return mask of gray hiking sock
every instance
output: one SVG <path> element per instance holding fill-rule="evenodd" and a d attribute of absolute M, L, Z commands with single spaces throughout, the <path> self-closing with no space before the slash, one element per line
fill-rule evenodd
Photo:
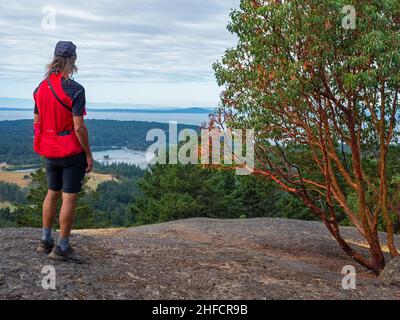
<path fill-rule="evenodd" d="M 61 250 L 64 251 L 68 250 L 70 247 L 69 237 L 67 238 L 60 238 L 59 241 L 59 245 Z"/>
<path fill-rule="evenodd" d="M 42 240 L 46 241 L 50 244 L 53 244 L 54 242 L 51 235 L 52 231 L 52 229 L 50 228 L 43 228 L 42 231 Z"/>

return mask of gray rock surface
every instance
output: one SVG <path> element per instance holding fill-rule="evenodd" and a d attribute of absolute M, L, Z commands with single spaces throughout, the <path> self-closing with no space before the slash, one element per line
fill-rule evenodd
<path fill-rule="evenodd" d="M 322 224 L 314 222 L 264 218 L 262 219 L 234 220 L 192 219 L 156 225 L 145 226 L 120 230 L 94 230 L 80 231 L 73 236 L 72 241 L 76 248 L 89 259 L 86 265 L 76 265 L 48 260 L 46 256 L 37 254 L 35 250 L 42 231 L 35 229 L 0 229 L 0 299 L 399 299 L 400 289 L 385 283 L 355 263 L 343 253 Z M 355 265 L 357 272 L 357 290 L 343 290 L 341 269 L 346 265 Z M 56 271 L 56 290 L 44 290 L 41 285 L 43 277 L 42 268 L 47 265 L 54 266 Z M 343 234 L 358 250 L 364 250 L 362 240 L 353 228 L 343 228 Z"/>
<path fill-rule="evenodd" d="M 385 268 L 379 277 L 382 280 L 389 284 L 400 286 L 400 257 L 396 257 L 396 258 L 391 259 L 387 264 Z"/>

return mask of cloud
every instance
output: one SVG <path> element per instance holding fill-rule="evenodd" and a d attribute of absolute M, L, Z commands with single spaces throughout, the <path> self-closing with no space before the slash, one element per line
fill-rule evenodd
<path fill-rule="evenodd" d="M 0 82 L 9 81 L 38 81 L 43 74 L 45 65 L 51 58 L 55 43 L 59 40 L 72 40 L 78 47 L 78 64 L 80 68 L 79 79 L 86 83 L 116 83 L 145 84 L 147 88 L 152 84 L 172 84 L 207 83 L 215 82 L 211 65 L 222 56 L 226 49 L 234 45 L 235 39 L 226 29 L 231 9 L 238 7 L 239 0 L 126 0 L 117 1 L 107 0 L 85 1 L 78 0 L 60 1 L 1 0 L 0 5 Z M 56 8 L 56 30 L 44 30 L 41 25 L 43 17 L 42 8 L 48 4 Z"/>

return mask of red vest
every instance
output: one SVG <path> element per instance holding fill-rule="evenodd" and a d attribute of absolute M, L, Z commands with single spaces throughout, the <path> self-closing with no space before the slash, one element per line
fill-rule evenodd
<path fill-rule="evenodd" d="M 43 81 L 34 95 L 34 99 L 39 111 L 39 123 L 34 124 L 34 151 L 40 155 L 47 158 L 56 159 L 70 157 L 83 152 L 83 150 L 75 133 L 73 123 L 72 105 L 73 103 L 70 97 L 64 91 L 62 87 L 62 75 L 53 73 L 48 79 L 53 87 L 54 93 L 46 80 Z M 61 99 L 61 103 L 57 98 Z"/>

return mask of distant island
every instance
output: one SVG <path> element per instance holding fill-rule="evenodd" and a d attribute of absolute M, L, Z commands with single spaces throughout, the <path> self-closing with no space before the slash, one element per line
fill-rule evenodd
<path fill-rule="evenodd" d="M 212 113 L 214 109 L 198 108 L 194 107 L 192 108 L 188 108 L 170 109 L 166 108 L 160 109 L 100 109 L 88 108 L 88 111 L 92 112 L 109 113 L 146 113 L 151 114 L 155 113 L 159 114 L 161 113 L 169 114 L 173 113 L 186 114 L 208 114 Z M 18 108 L 0 107 L 0 111 L 29 111 L 32 109 L 22 108 Z"/>
<path fill-rule="evenodd" d="M 203 108 L 194 107 L 190 108 L 177 108 L 171 109 L 167 108 L 157 109 L 96 109 L 88 108 L 89 111 L 96 112 L 102 112 L 107 113 L 111 112 L 116 113 L 171 113 L 194 114 L 209 114 L 213 112 L 215 110 L 212 108 Z"/>
<path fill-rule="evenodd" d="M 140 106 L 132 104 L 132 105 L 125 103 L 121 104 L 115 103 L 88 103 L 88 110 L 92 112 L 99 112 L 108 113 L 112 112 L 117 113 L 163 113 L 167 114 L 170 113 L 193 114 L 208 114 L 212 113 L 215 109 L 215 107 L 174 107 Z M 0 98 L 0 111 L 27 111 L 33 109 L 33 100 L 29 99 Z"/>

